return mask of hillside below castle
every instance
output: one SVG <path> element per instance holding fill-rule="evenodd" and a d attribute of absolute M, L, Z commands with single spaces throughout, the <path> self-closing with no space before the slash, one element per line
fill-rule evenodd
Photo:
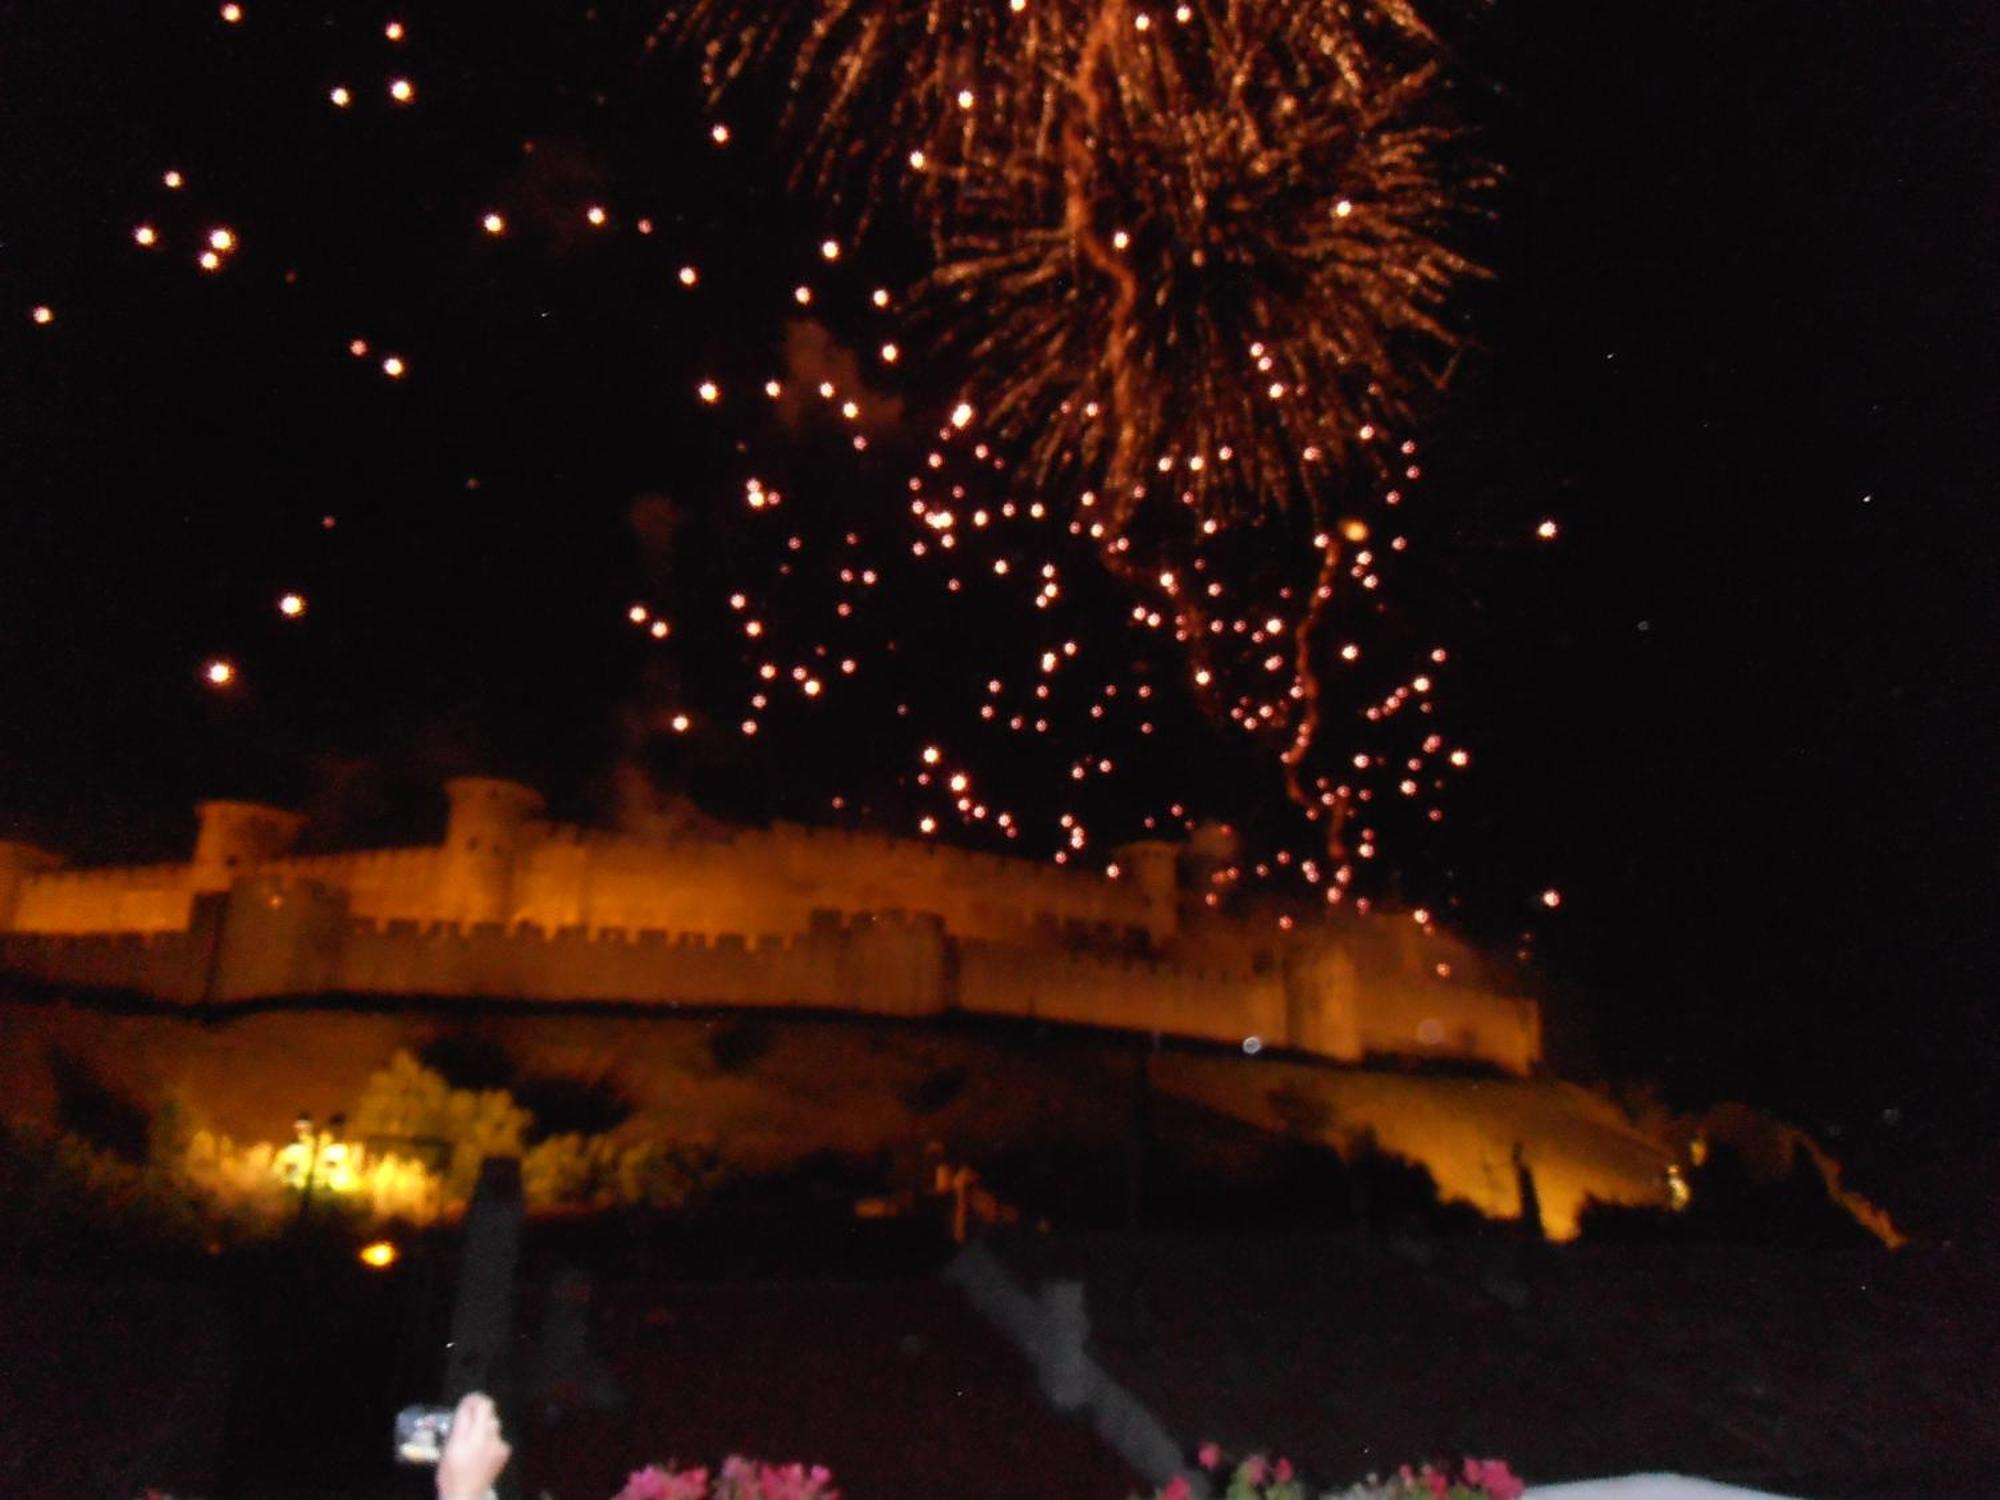
<path fill-rule="evenodd" d="M 460 778 L 446 784 L 450 812 L 439 844 L 321 854 L 293 853 L 303 819 L 282 809 L 244 802 L 202 802 L 191 859 L 173 864 L 75 869 L 33 846 L 0 842 L 0 968 L 45 981 L 204 1005 L 335 994 L 807 1008 L 917 1017 L 957 1012 L 1048 1020 L 1299 1051 L 1348 1062 L 1383 1055 L 1464 1060 L 1527 1075 L 1542 1059 L 1539 1007 L 1494 983 L 1479 955 L 1449 936 L 1405 919 L 1359 919 L 1332 912 L 1279 920 L 1220 917 L 1187 887 L 1191 873 L 1179 845 L 1146 841 L 1116 850 L 1115 876 L 1074 871 L 917 841 L 782 824 L 765 829 L 680 826 L 635 836 L 549 822 L 533 789 L 493 778 Z"/>

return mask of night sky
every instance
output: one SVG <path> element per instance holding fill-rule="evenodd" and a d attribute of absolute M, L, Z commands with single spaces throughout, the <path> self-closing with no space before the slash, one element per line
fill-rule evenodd
<path fill-rule="evenodd" d="M 958 451 L 964 547 L 947 559 L 905 487 L 949 413 L 956 374 L 902 307 L 924 251 L 888 206 L 867 235 L 787 181 L 788 144 L 755 91 L 710 109 L 642 6 L 295 8 L 249 0 L 234 23 L 206 4 L 9 7 L 0 30 L 0 829 L 91 860 L 180 857 L 197 796 L 248 795 L 308 808 L 321 844 L 434 838 L 441 776 L 481 770 L 534 780 L 564 817 L 615 823 L 642 781 L 729 818 L 839 821 L 1101 867 L 1111 845 L 1186 816 L 1245 828 L 1245 886 L 1290 898 L 1313 837 L 1284 805 L 1267 744 L 1201 712 L 1171 642 L 1131 623 L 1132 598 L 1064 528 L 1075 497 L 1035 493 Z M 1407 502 L 1409 548 L 1348 621 L 1379 693 L 1444 647 L 1433 728 L 1470 763 L 1439 774 L 1441 822 L 1385 814 L 1379 856 L 1355 888 L 1531 954 L 1559 1063 L 1787 1109 L 1862 1157 L 1939 1154 L 1967 1135 L 1999 1051 L 1986 950 L 1993 875 L 1995 455 L 1996 129 L 1979 92 L 2000 67 L 1995 25 L 1971 7 L 1838 1 L 1636 6 L 1503 4 L 1454 27 L 1456 112 L 1505 176 L 1466 243 L 1496 274 L 1458 300 L 1466 350 L 1418 423 L 1423 475 Z M 1381 475 L 1359 474 L 1344 508 L 1379 505 Z M 947 778 L 963 773 L 982 817 L 958 811 Z M 218 227 L 232 237 L 213 272 L 196 263 Z M 1340 685 L 1328 713 L 1346 724 L 1363 696 Z M 1061 597 L 1034 604 L 1048 564 Z"/>

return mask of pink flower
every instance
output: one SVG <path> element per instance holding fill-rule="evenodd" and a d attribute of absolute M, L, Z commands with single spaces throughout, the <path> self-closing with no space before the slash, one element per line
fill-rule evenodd
<path fill-rule="evenodd" d="M 1160 1490 L 1157 1500 L 1191 1500 L 1192 1492 L 1191 1486 L 1185 1476 L 1177 1474 Z"/>
<path fill-rule="evenodd" d="M 720 1484 L 712 1500 L 839 1500 L 838 1492 L 831 1487 L 832 1473 L 822 1465 L 809 1470 L 799 1464 L 779 1466 L 732 1455 L 725 1460 L 719 1475 Z M 690 1496 L 688 1500 L 710 1500 L 705 1496 Z"/>
<path fill-rule="evenodd" d="M 1295 1476 L 1295 1470 L 1288 1458 L 1280 1457 L 1276 1462 L 1274 1469 L 1274 1477 L 1278 1483 L 1289 1483 Z"/>
<path fill-rule="evenodd" d="M 1237 1478 L 1253 1486 L 1260 1486 L 1265 1482 L 1268 1472 L 1268 1462 L 1260 1455 L 1253 1455 L 1243 1461 L 1237 1472 Z"/>
<path fill-rule="evenodd" d="M 1465 1466 L 1465 1475 L 1467 1482 L 1482 1489 L 1495 1500 L 1517 1500 L 1525 1490 L 1525 1483 L 1512 1472 L 1504 1459 L 1467 1459 Z"/>
<path fill-rule="evenodd" d="M 643 1469 L 633 1472 L 615 1500 L 709 1500 L 709 1478 L 707 1469 L 681 1470 L 653 1464 Z"/>
<path fill-rule="evenodd" d="M 1436 1500 L 1443 1500 L 1449 1487 L 1449 1482 L 1444 1473 L 1427 1464 L 1421 1472 L 1421 1478 Z"/>
<path fill-rule="evenodd" d="M 1200 1465 L 1205 1469 L 1213 1469 L 1222 1462 L 1223 1454 L 1218 1444 L 1211 1441 L 1203 1443 L 1198 1449 L 1196 1455 Z"/>

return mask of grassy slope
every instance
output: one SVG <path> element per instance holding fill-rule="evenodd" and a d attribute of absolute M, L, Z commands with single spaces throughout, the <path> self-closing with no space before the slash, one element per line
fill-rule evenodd
<path fill-rule="evenodd" d="M 756 1059 L 733 1071 L 717 1065 L 711 1039 L 744 1018 L 651 1013 L 479 1011 L 450 1006 L 392 1012 L 268 1009 L 212 1021 L 54 1005 L 0 1003 L 0 1108 L 13 1117 L 52 1119 L 56 1104 L 46 1054 L 52 1045 L 82 1056 L 109 1083 L 145 1104 L 179 1092 L 212 1127 L 243 1141 L 283 1139 L 296 1112 L 322 1117 L 351 1108 L 367 1077 L 399 1047 L 413 1047 L 449 1025 L 466 1024 L 505 1046 L 526 1071 L 614 1079 L 637 1107 L 627 1130 L 716 1143 L 735 1166 L 767 1171 L 820 1151 L 867 1157 L 936 1140 L 1008 1183 L 1007 1161 L 1061 1149 L 1084 1191 L 1115 1192 L 1134 1116 L 1137 1039 L 1061 1028 L 907 1024 L 759 1014 Z M 1517 1141 L 1533 1169 L 1548 1228 L 1565 1234 L 1586 1194 L 1623 1202 L 1657 1202 L 1665 1153 L 1594 1095 L 1560 1082 L 1382 1072 L 1179 1047 L 1153 1058 L 1153 1138 L 1223 1174 L 1249 1170 L 1248 1152 L 1281 1141 L 1345 1144 L 1368 1132 L 1386 1153 L 1423 1163 L 1445 1196 L 1506 1217 L 1519 1203 L 1510 1152 Z"/>

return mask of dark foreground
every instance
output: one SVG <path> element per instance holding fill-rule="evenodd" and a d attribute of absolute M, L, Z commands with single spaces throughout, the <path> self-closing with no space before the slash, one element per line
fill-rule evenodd
<path fill-rule="evenodd" d="M 1340 1481 L 1434 1451 L 1504 1454 L 1533 1482 L 1667 1467 L 1785 1493 L 1829 1497 L 1992 1495 L 2000 1465 L 1995 1313 L 1987 1271 L 1950 1252 L 1815 1252 L 1700 1246 L 1525 1246 L 1505 1238 L 1015 1236 L 995 1243 L 1017 1280 L 1082 1279 L 1097 1359 L 1183 1441 L 1273 1447 Z M 849 1495 L 1123 1500 L 1139 1481 L 1080 1421 L 1052 1410 L 1026 1361 L 937 1276 L 945 1250 L 802 1224 L 787 1263 L 745 1264 L 723 1244 L 677 1245 L 670 1229 L 632 1224 L 533 1228 L 525 1248 L 508 1414 L 529 1495 L 608 1500 L 628 1470 L 652 1459 L 715 1460 L 732 1451 L 830 1464 Z M 386 1273 L 363 1270 L 340 1241 L 305 1239 L 190 1266 L 12 1273 L 0 1286 L 0 1491 L 12 1497 L 136 1496 L 149 1485 L 180 1495 L 316 1500 L 424 1494 L 423 1478 L 386 1464 L 389 1413 L 434 1391 L 454 1246 L 444 1232 Z"/>

